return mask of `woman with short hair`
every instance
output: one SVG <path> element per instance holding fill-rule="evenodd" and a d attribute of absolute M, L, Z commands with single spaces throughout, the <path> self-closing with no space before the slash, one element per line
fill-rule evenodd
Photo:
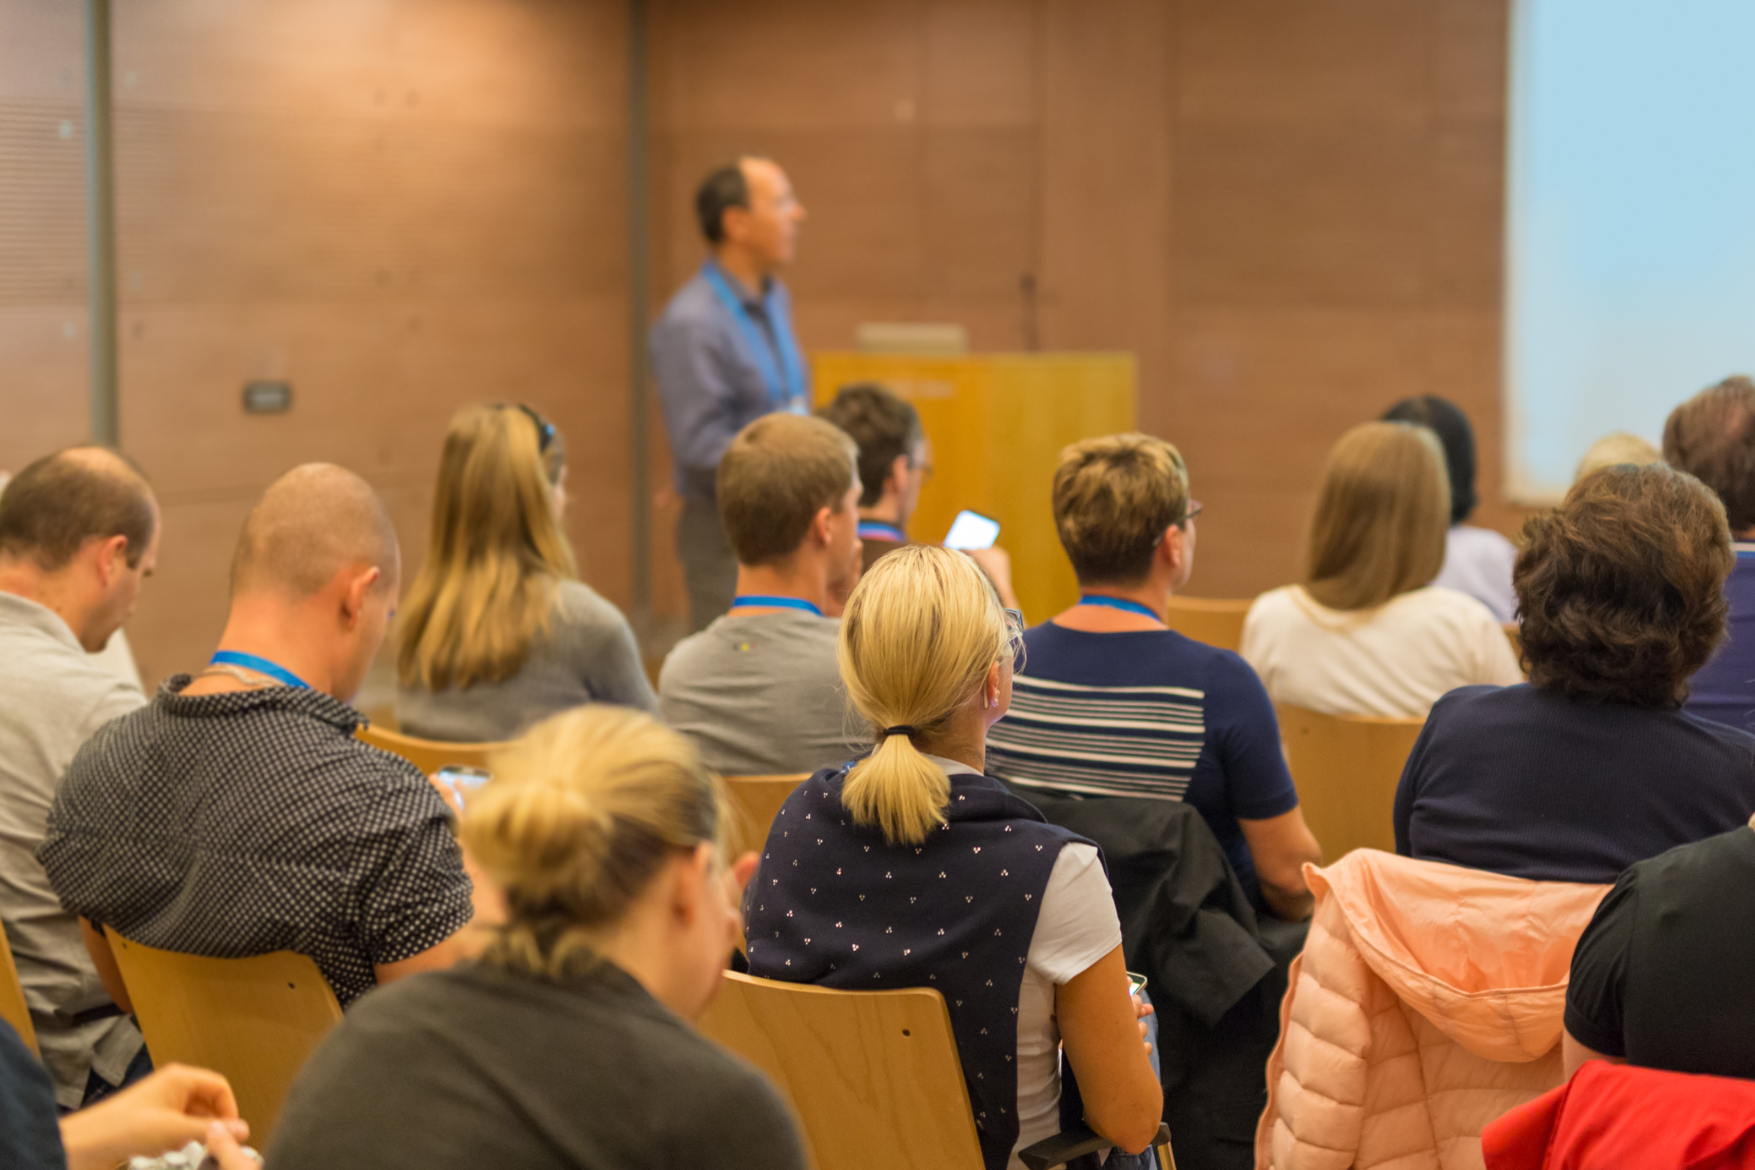
<path fill-rule="evenodd" d="M 1141 1041 L 1140 1008 L 1129 996 L 1117 914 L 1096 846 L 1045 821 L 1037 810 L 984 774 L 986 730 L 1006 711 L 1021 625 L 974 563 L 954 551 L 906 545 L 876 562 L 850 596 L 840 630 L 839 665 L 849 696 L 872 728 L 878 746 L 864 759 L 821 769 L 794 792 L 777 817 L 746 901 L 753 975 L 843 989 L 932 988 L 944 993 L 988 1170 L 1021 1166 L 1015 1151 L 1059 1132 L 1060 1051 L 1076 1074 L 1087 1122 L 1097 1133 L 1132 1153 L 1144 1150 L 1160 1124 L 1163 1095 Z"/>
<path fill-rule="evenodd" d="M 561 432 L 528 405 L 502 405 L 464 410 L 452 420 L 441 457 L 427 558 L 404 598 L 397 635 L 398 719 L 402 732 L 430 739 L 467 742 L 507 741 L 541 718 L 594 700 L 655 711 L 657 703 L 631 629 L 617 608 L 577 578 L 574 554 L 559 524 L 565 507 L 566 446 Z"/>
<path fill-rule="evenodd" d="M 1724 507 L 1701 481 L 1667 466 L 1617 464 L 1575 483 L 1559 510 L 1529 520 L 1515 575 L 1529 685 L 1463 688 L 1444 697 L 1433 709 L 1406 765 L 1395 802 L 1397 851 L 1407 855 L 1539 880 L 1608 883 L 1635 861 L 1741 826 L 1755 809 L 1755 736 L 1683 710 L 1689 678 L 1708 659 L 1723 636 L 1727 608 L 1722 587 L 1734 561 Z"/>
<path fill-rule="evenodd" d="M 504 898 L 507 919 L 479 961 L 382 987 L 352 1008 L 302 1070 L 276 1128 L 267 1163 L 282 1170 L 442 1170 L 708 1166 L 764 1170 L 803 1170 L 805 1159 L 788 1111 L 764 1077 L 692 1030 L 716 990 L 740 928 L 735 889 L 754 865 L 753 854 L 728 869 L 722 855 L 727 806 L 719 783 L 686 740 L 640 712 L 593 706 L 556 716 L 492 759 L 493 779 L 466 803 L 459 835 Z"/>
<path fill-rule="evenodd" d="M 1331 714 L 1420 718 L 1445 693 L 1462 685 L 1519 683 L 1523 678 L 1503 629 L 1482 601 L 1430 583 L 1443 565 L 1451 508 L 1443 451 L 1435 435 L 1425 427 L 1393 422 L 1370 422 L 1351 429 L 1336 444 L 1326 466 L 1310 535 L 1306 583 L 1270 591 L 1257 599 L 1246 618 L 1241 650 L 1274 701 Z"/>

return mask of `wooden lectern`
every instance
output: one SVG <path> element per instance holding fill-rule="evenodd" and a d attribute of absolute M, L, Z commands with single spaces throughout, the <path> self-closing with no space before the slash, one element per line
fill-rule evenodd
<path fill-rule="evenodd" d="M 1135 429 L 1136 375 L 1134 356 L 1123 353 L 982 354 L 952 357 L 820 352 L 811 356 L 814 392 L 819 403 L 827 403 L 841 386 L 864 381 L 881 383 L 916 406 L 931 446 L 935 476 L 923 487 L 919 507 L 907 526 L 911 537 L 924 543 L 942 540 L 956 514 L 967 507 L 1000 521 L 999 543 L 1011 555 L 1015 592 L 1030 624 L 1037 624 L 1077 601 L 1077 585 L 1053 526 L 1050 483 L 1061 449 L 1079 439 Z"/>

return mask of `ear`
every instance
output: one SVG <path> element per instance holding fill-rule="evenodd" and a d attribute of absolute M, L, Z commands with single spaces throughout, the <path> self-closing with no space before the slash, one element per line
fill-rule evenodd
<path fill-rule="evenodd" d="M 115 535 L 98 542 L 95 552 L 95 565 L 101 585 L 107 589 L 127 566 L 128 538 L 122 535 Z"/>
<path fill-rule="evenodd" d="M 814 515 L 807 535 L 820 544 L 826 546 L 830 544 L 832 538 L 831 519 L 835 512 L 833 508 L 823 507 Z"/>
<path fill-rule="evenodd" d="M 670 911 L 678 923 L 689 924 L 705 911 L 705 895 L 713 861 L 713 846 L 703 841 L 690 853 L 680 856 L 671 864 L 670 879 Z"/>
<path fill-rule="evenodd" d="M 982 685 L 981 694 L 983 709 L 990 709 L 998 704 L 1000 695 L 1002 663 L 996 660 L 991 666 Z"/>
<path fill-rule="evenodd" d="M 347 628 L 352 629 L 357 625 L 364 611 L 368 595 L 381 577 L 381 569 L 373 566 L 346 578 L 341 603 L 342 617 Z"/>
<path fill-rule="evenodd" d="M 1164 566 L 1172 575 L 1181 567 L 1186 557 L 1186 531 L 1182 526 L 1173 524 L 1166 528 L 1164 537 L 1156 551 Z"/>
<path fill-rule="evenodd" d="M 911 466 L 910 455 L 904 454 L 899 456 L 892 462 L 881 489 L 886 492 L 895 491 L 899 493 L 906 483 Z"/>

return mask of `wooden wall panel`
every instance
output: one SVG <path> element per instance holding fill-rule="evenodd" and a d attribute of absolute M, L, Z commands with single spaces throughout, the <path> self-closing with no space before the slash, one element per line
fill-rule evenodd
<path fill-rule="evenodd" d="M 1193 592 L 1217 596 L 1250 594 L 1295 578 L 1319 469 L 1335 437 L 1409 393 L 1445 393 L 1473 414 L 1481 450 L 1482 522 L 1513 529 L 1522 514 L 1499 502 L 1499 330 L 1507 3 L 1503 0 L 1339 0 L 1312 6 L 1265 0 L 1005 0 L 817 5 L 771 0 L 729 7 L 696 0 L 662 0 L 654 9 L 656 282 L 667 294 L 700 260 L 687 198 L 708 164 L 738 149 L 768 151 L 788 168 L 810 213 L 791 280 L 806 346 L 844 347 L 860 320 L 953 320 L 967 325 L 976 348 L 1125 348 L 1140 356 L 1141 424 L 1181 446 L 1207 510 Z M 1025 273 L 1037 278 L 1033 311 L 1019 290 Z"/>

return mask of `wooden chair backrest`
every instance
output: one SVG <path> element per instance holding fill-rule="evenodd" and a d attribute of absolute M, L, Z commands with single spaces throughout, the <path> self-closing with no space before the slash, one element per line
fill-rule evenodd
<path fill-rule="evenodd" d="M 1277 708 L 1282 738 L 1306 823 L 1321 845 L 1325 863 L 1332 863 L 1353 849 L 1367 847 L 1394 853 L 1393 804 L 1401 773 L 1425 720 L 1329 715 L 1282 703 Z"/>
<path fill-rule="evenodd" d="M 782 805 L 808 774 L 770 776 L 726 776 L 724 780 L 733 808 L 734 820 L 730 828 L 733 858 L 745 851 L 761 851 Z"/>
<path fill-rule="evenodd" d="M 10 1024 L 33 1053 L 39 1051 L 33 1024 L 13 957 L 2 926 L 0 926 L 0 1019 Z"/>
<path fill-rule="evenodd" d="M 160 1066 L 172 1061 L 213 1069 L 229 1079 L 242 1117 L 251 1125 L 251 1145 L 265 1149 L 286 1094 L 299 1069 L 331 1027 L 341 1019 L 341 1010 L 331 989 L 309 957 L 285 951 L 241 959 L 219 959 L 165 951 L 132 942 L 106 928 L 106 934 L 154 1062 Z"/>
<path fill-rule="evenodd" d="M 1234 651 L 1240 651 L 1244 621 L 1254 599 L 1212 599 L 1172 596 L 1168 603 L 1166 621 L 1169 627 L 1189 638 L 1217 647 Z"/>
<path fill-rule="evenodd" d="M 430 775 L 445 766 L 486 768 L 489 755 L 507 745 L 500 743 L 455 743 L 427 740 L 384 729 L 367 723 L 359 728 L 355 735 L 362 741 L 407 759 L 424 773 Z"/>
<path fill-rule="evenodd" d="M 982 1158 L 945 1001 L 937 991 L 925 988 L 869 992 L 846 991 L 772 981 L 727 971 L 717 995 L 699 1024 L 702 1033 L 761 1068 L 792 1103 L 818 1170 L 981 1170 Z"/>

